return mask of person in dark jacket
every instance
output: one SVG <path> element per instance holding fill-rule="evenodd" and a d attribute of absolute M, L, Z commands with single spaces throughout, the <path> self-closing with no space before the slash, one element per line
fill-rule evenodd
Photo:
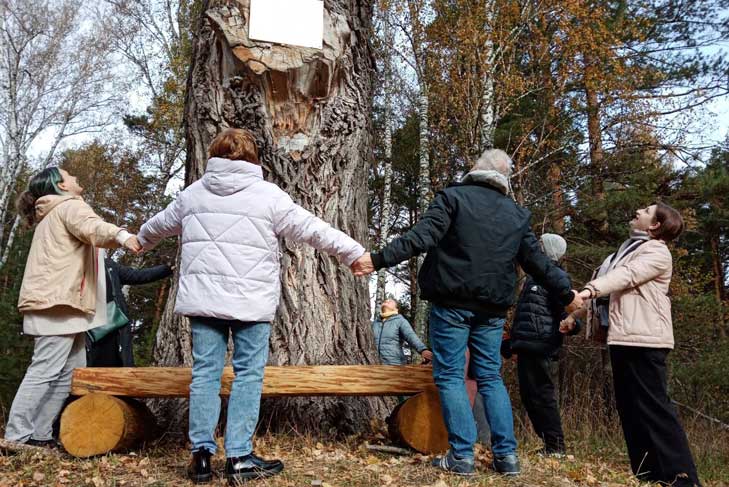
<path fill-rule="evenodd" d="M 154 282 L 163 279 L 172 275 L 172 268 L 166 264 L 142 269 L 137 269 L 122 265 L 108 257 L 104 261 L 106 280 L 107 304 L 113 301 L 116 306 L 129 319 L 130 315 L 122 287 L 126 285 L 140 285 Z M 94 344 L 87 334 L 87 367 L 134 367 L 132 343 L 131 323 L 129 322 L 117 330 L 110 333 Z"/>
<path fill-rule="evenodd" d="M 485 151 L 462 182 L 437 193 L 427 211 L 410 231 L 389 243 L 382 251 L 363 256 L 351 266 L 355 275 L 364 275 L 384 267 L 390 267 L 419 254 L 428 252 L 418 275 L 421 297 L 432 303 L 429 319 L 430 343 L 433 353 L 433 376 L 438 389 L 451 449 L 446 455 L 434 459 L 433 466 L 455 474 L 471 475 L 475 473 L 473 447 L 477 433 L 464 381 L 465 351 L 469 346 L 471 354 L 471 370 L 483 399 L 491 431 L 495 470 L 505 475 L 517 475 L 520 470 L 516 451 L 511 404 L 500 374 L 500 348 L 506 314 L 514 299 L 518 264 L 554 295 L 562 306 L 581 305 L 566 273 L 544 255 L 531 228 L 531 214 L 507 195 L 512 163 L 506 152 L 494 149 Z"/>
<path fill-rule="evenodd" d="M 524 405 L 536 433 L 544 442 L 543 453 L 550 456 L 561 457 L 565 452 L 564 437 L 557 398 L 558 363 L 559 353 L 563 340 L 560 324 L 567 316 L 565 309 L 558 299 L 537 283 L 531 276 L 527 276 L 516 309 L 511 330 L 511 339 L 505 340 L 502 350 L 507 358 L 513 353 L 518 354 L 517 367 L 521 400 Z M 565 253 L 567 246 L 566 242 L 561 236 L 553 234 L 543 234 L 540 240 L 543 251 L 552 260 L 558 263 Z M 580 326 L 578 321 L 569 334 L 579 333 Z"/>
<path fill-rule="evenodd" d="M 432 360 L 432 353 L 419 338 L 405 317 L 399 314 L 397 303 L 391 299 L 383 302 L 381 306 L 381 314 L 372 324 L 375 342 L 381 362 L 385 365 L 407 365 L 407 359 L 404 354 L 402 346 L 404 342 L 418 351 L 426 362 Z"/>

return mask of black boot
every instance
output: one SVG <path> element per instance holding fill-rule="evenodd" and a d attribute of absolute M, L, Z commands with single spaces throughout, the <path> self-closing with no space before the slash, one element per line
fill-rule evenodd
<path fill-rule="evenodd" d="M 211 465 L 211 452 L 210 452 L 204 448 L 193 452 L 191 464 L 188 470 L 188 476 L 193 483 L 206 483 L 211 481 L 213 476 Z"/>
<path fill-rule="evenodd" d="M 37 447 L 53 449 L 53 450 L 60 449 L 60 445 L 55 439 L 43 440 L 28 439 L 25 443 L 25 445 L 33 446 Z"/>
<path fill-rule="evenodd" d="M 273 476 L 281 472 L 284 467 L 283 463 L 279 460 L 273 460 L 267 461 L 252 453 L 247 456 L 227 458 L 225 469 L 225 474 L 231 484 L 235 484 L 239 482 Z"/>

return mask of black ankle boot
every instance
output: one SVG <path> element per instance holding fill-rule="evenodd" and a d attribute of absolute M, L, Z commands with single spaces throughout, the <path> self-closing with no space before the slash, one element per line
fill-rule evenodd
<path fill-rule="evenodd" d="M 55 439 L 43 440 L 28 439 L 25 443 L 25 445 L 33 446 L 37 447 L 53 449 L 60 449 L 60 445 Z"/>
<path fill-rule="evenodd" d="M 193 452 L 191 464 L 188 470 L 188 476 L 193 483 L 206 483 L 211 481 L 213 476 L 211 465 L 211 452 L 210 452 L 204 448 Z"/>
<path fill-rule="evenodd" d="M 281 472 L 284 466 L 280 460 L 273 460 L 267 461 L 252 453 L 247 456 L 227 458 L 225 469 L 225 474 L 231 484 L 239 482 L 273 476 Z"/>

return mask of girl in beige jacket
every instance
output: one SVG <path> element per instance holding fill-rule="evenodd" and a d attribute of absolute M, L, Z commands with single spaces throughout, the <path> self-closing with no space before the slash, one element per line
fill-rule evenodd
<path fill-rule="evenodd" d="M 683 231 L 683 222 L 679 212 L 665 204 L 659 203 L 637 211 L 634 219 L 630 222 L 631 234 L 643 232 L 648 238 L 641 243 L 637 240 L 630 251 L 616 253 L 606 274 L 588 283 L 579 294 L 585 300 L 609 296 L 609 323 L 607 339 L 612 364 L 616 404 L 622 425 L 633 472 L 642 480 L 670 484 L 677 487 L 700 485 L 696 469 L 687 439 L 667 392 L 666 358 L 674 343 L 671 315 L 671 304 L 668 295 L 672 271 L 672 258 L 666 243 L 676 238 Z"/>
<path fill-rule="evenodd" d="M 23 192 L 18 200 L 18 213 L 35 229 L 21 287 L 18 306 L 24 316 L 23 327 L 25 334 L 33 336 L 35 341 L 32 360 L 12 404 L 5 433 L 5 439 L 40 446 L 54 446 L 52 426 L 70 392 L 71 375 L 74 368 L 85 366 L 85 331 L 105 323 L 106 296 L 102 248 L 115 248 L 121 246 L 136 252 L 142 250 L 137 239 L 123 229 L 103 221 L 81 198 L 82 188 L 73 176 L 61 169 L 53 167 L 42 171 L 30 180 L 28 190 Z"/>

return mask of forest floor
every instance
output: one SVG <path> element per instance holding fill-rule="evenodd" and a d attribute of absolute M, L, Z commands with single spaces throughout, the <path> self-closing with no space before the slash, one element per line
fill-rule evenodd
<path fill-rule="evenodd" d="M 264 457 L 283 459 L 286 467 L 282 474 L 274 478 L 246 484 L 251 486 L 282 487 L 319 486 L 323 487 L 376 486 L 394 487 L 407 486 L 438 487 L 501 486 L 591 486 L 602 487 L 637 486 L 642 485 L 631 477 L 626 456 L 610 444 L 570 444 L 573 454 L 562 460 L 541 457 L 535 453 L 538 446 L 537 442 L 528 442 L 520 448 L 522 475 L 512 478 L 501 477 L 491 470 L 489 453 L 477 445 L 477 476 L 467 480 L 441 473 L 430 466 L 430 457 L 418 454 L 402 455 L 374 453 L 366 448 L 366 444 L 386 443 L 382 434 L 328 441 L 297 435 L 279 435 L 257 437 L 255 450 Z M 184 476 L 190 453 L 180 443 L 164 437 L 155 444 L 135 452 L 107 455 L 90 459 L 76 459 L 69 456 L 26 452 L 0 455 L 0 487 L 41 486 L 193 486 Z M 219 473 L 224 466 L 224 455 L 220 450 L 214 459 L 214 466 Z M 729 486 L 729 477 L 724 481 L 720 479 L 703 483 L 707 487 Z M 217 476 L 210 486 L 227 485 L 223 478 Z"/>

